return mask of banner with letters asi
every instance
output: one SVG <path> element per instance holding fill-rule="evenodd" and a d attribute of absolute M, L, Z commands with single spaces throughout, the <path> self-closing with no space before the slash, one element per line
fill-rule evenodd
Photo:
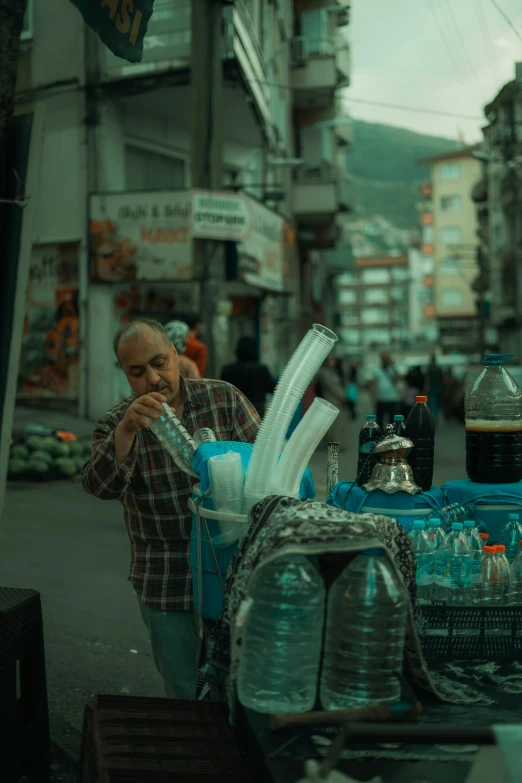
<path fill-rule="evenodd" d="M 71 0 L 72 4 L 78 9 L 89 27 L 96 32 L 103 43 L 118 57 L 133 63 L 141 62 L 143 55 L 143 43 L 149 21 L 152 15 L 154 0 Z"/>

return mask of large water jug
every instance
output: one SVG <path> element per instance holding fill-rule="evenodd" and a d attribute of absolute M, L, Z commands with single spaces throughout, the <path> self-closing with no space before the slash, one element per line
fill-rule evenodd
<path fill-rule="evenodd" d="M 443 547 L 439 551 L 437 561 L 436 586 L 436 598 L 450 604 L 469 605 L 471 598 L 471 576 L 472 564 L 470 543 L 463 531 L 463 523 L 453 523 L 451 532 L 447 537 Z"/>
<path fill-rule="evenodd" d="M 322 706 L 328 710 L 344 709 L 368 706 L 399 700 L 401 693 L 400 674 L 402 670 L 407 607 L 408 598 L 404 587 L 388 562 L 383 549 L 367 550 L 356 556 L 329 589 L 322 678 L 320 694 Z"/>
<path fill-rule="evenodd" d="M 522 391 L 504 366 L 514 355 L 487 355 L 482 362 L 484 369 L 477 379 L 468 390 L 465 399 L 466 461 L 467 476 L 473 481 L 480 483 L 513 483 L 522 480 Z"/>
<path fill-rule="evenodd" d="M 324 620 L 325 590 L 323 582 L 315 567 L 306 556 L 294 555 L 269 562 L 257 571 L 249 588 L 249 598 L 253 601 L 246 617 L 242 643 L 242 658 L 238 673 L 238 698 L 243 705 L 258 712 L 270 714 L 309 712 L 315 705 L 319 673 Z"/>
<path fill-rule="evenodd" d="M 506 548 L 507 558 L 511 564 L 519 552 L 522 537 L 522 526 L 519 519 L 519 515 L 511 512 L 508 516 L 508 520 L 502 529 L 500 536 L 500 541 Z"/>

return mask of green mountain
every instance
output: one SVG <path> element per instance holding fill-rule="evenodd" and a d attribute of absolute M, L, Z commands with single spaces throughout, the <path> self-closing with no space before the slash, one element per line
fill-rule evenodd
<path fill-rule="evenodd" d="M 398 228 L 410 229 L 419 226 L 419 214 L 415 206 L 419 201 L 419 184 L 429 178 L 429 168 L 417 164 L 418 159 L 453 150 L 459 145 L 458 141 L 421 134 L 402 128 L 354 120 L 354 144 L 347 156 L 347 168 L 353 180 L 354 196 L 354 216 L 361 217 L 383 216 Z"/>

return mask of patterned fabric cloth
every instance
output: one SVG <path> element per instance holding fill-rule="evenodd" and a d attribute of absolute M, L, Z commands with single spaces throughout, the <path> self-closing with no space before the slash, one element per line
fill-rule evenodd
<path fill-rule="evenodd" d="M 83 486 L 87 492 L 102 499 L 120 501 L 124 508 L 124 517 L 131 543 L 132 560 L 129 579 L 145 604 L 161 610 L 187 610 L 192 608 L 192 580 L 189 562 L 189 541 L 191 530 L 191 513 L 187 506 L 195 480 L 179 469 L 151 432 L 147 430 L 139 430 L 132 450 L 128 458 L 118 467 L 115 460 L 114 430 L 134 398 L 130 398 L 118 404 L 98 423 L 93 435 L 93 454 L 83 471 Z M 260 423 L 257 413 L 245 397 L 231 385 L 216 380 L 188 380 L 180 378 L 185 401 L 182 423 L 191 435 L 202 426 L 213 430 L 218 440 L 254 442 Z"/>
<path fill-rule="evenodd" d="M 409 593 L 411 599 L 407 625 L 403 674 L 410 685 L 457 703 L 474 703 L 483 701 L 481 695 L 429 672 L 423 658 L 418 638 L 422 617 L 416 597 L 415 571 L 416 563 L 409 539 L 399 523 L 386 517 L 372 514 L 357 515 L 313 501 L 305 502 L 291 498 L 271 496 L 251 509 L 251 525 L 229 569 L 222 616 L 209 635 L 205 662 L 201 668 L 199 682 L 202 698 L 228 701 L 232 720 L 234 719 L 237 695 L 236 686 L 238 669 L 241 658 L 242 630 L 236 626 L 235 619 L 241 604 L 247 594 L 249 582 L 256 569 L 277 552 L 282 554 L 290 545 L 293 553 L 316 555 L 328 553 L 355 553 L 365 548 L 383 547 Z"/>

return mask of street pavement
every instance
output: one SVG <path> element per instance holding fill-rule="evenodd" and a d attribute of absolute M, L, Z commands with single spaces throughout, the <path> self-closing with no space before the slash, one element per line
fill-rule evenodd
<path fill-rule="evenodd" d="M 97 693 L 163 696 L 162 683 L 153 663 L 150 646 L 131 585 L 127 580 L 130 548 L 120 503 L 97 500 L 84 492 L 78 480 L 35 484 L 9 482 L 0 534 L 0 578 L 2 584 L 37 589 L 42 596 L 52 736 L 77 758 L 85 702 Z M 464 476 L 464 433 L 461 425 L 441 423 L 437 434 L 435 484 Z M 83 437 L 93 425 L 56 414 L 41 416 L 36 412 L 18 411 L 14 428 L 33 420 L 66 427 Z M 357 435 L 361 424 L 360 419 L 349 426 L 349 440 L 340 456 L 340 479 L 351 479 L 355 473 Z M 311 468 L 317 485 L 318 499 L 324 499 L 326 486 L 326 450 L 320 450 L 312 457 Z"/>

